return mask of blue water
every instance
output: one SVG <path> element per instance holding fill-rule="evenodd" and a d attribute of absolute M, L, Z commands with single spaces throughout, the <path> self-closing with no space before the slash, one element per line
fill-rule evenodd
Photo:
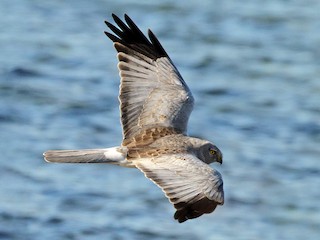
<path fill-rule="evenodd" d="M 233 239 L 317 239 L 320 234 L 320 147 L 320 2 L 316 0 L 300 1 L 194 1 L 119 1 L 79 1 L 1 0 L 0 5 L 0 135 L 0 239 Z M 95 148 L 119 145 L 121 141 L 117 95 L 119 82 L 115 52 L 110 41 L 104 35 L 104 20 L 111 20 L 111 12 L 121 15 L 127 12 L 145 32 L 150 27 L 158 36 L 193 92 L 196 102 L 195 108 L 190 120 L 189 133 L 215 142 L 224 153 L 224 165 L 214 165 L 224 176 L 226 203 L 211 214 L 179 225 L 173 219 L 174 210 L 160 190 L 137 170 L 104 165 L 47 164 L 42 160 L 42 152 L 49 149 Z"/>

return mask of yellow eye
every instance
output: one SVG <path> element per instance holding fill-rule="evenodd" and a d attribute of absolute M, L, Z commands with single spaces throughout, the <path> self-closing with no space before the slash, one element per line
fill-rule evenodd
<path fill-rule="evenodd" d="M 213 155 L 217 152 L 215 150 L 211 149 L 209 151 L 211 155 Z"/>

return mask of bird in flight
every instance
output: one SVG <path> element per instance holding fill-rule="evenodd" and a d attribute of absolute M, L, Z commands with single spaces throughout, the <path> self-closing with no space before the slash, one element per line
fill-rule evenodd
<path fill-rule="evenodd" d="M 101 149 L 61 150 L 50 150 L 44 153 L 44 157 L 47 162 L 66 163 L 107 163 L 125 167 L 138 168 L 148 178 L 161 188 L 176 210 L 174 217 L 180 223 L 214 211 L 217 206 L 224 203 L 223 181 L 220 173 L 209 166 L 210 163 L 217 162 L 222 163 L 222 153 L 214 144 L 206 140 L 188 136 L 187 131 L 188 120 L 194 106 L 194 99 L 190 90 L 157 38 L 152 31 L 148 30 L 148 39 L 128 16 L 124 15 L 125 22 L 113 14 L 113 18 L 117 26 L 106 21 L 105 23 L 113 33 L 104 32 L 112 40 L 117 51 L 119 75 L 121 79 L 119 96 L 120 106 L 120 113 L 123 135 L 121 146 Z"/>

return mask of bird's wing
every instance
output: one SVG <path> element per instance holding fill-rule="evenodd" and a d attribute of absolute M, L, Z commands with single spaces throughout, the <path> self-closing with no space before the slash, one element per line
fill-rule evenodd
<path fill-rule="evenodd" d="M 150 179 L 162 189 L 167 197 L 177 210 L 174 216 L 179 222 L 183 222 L 189 219 L 196 218 L 206 213 L 210 213 L 214 211 L 217 205 L 224 203 L 223 181 L 220 173 L 191 154 L 174 154 L 170 155 L 162 155 L 161 157 L 133 160 L 133 164 L 143 172 Z"/>
<path fill-rule="evenodd" d="M 120 110 L 124 139 L 122 144 L 127 145 L 142 133 L 151 129 L 164 129 L 165 132 L 186 133 L 188 119 L 193 107 L 193 96 L 176 68 L 156 37 L 149 29 L 148 33 L 149 39 L 145 36 L 129 17 L 125 15 L 126 24 L 113 14 L 114 21 L 118 26 L 118 28 L 106 21 L 107 26 L 112 30 L 113 34 L 105 32 L 108 37 L 114 42 L 114 46 L 118 52 L 119 68 L 121 80 L 119 97 L 120 101 Z M 154 139 L 158 136 L 152 136 Z"/>

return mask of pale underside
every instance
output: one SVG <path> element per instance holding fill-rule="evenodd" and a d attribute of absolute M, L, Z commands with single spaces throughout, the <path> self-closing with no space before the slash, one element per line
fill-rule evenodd
<path fill-rule="evenodd" d="M 187 150 L 172 149 L 164 150 L 161 144 L 151 151 L 149 146 L 162 137 L 179 134 L 187 135 L 187 124 L 194 105 L 194 99 L 187 85 L 154 34 L 149 30 L 149 38 L 148 40 L 129 17 L 125 15 L 126 24 L 113 14 L 113 17 L 119 28 L 107 23 L 108 27 L 113 31 L 115 35 L 107 33 L 108 37 L 114 42 L 114 46 L 118 52 L 118 66 L 121 79 L 119 98 L 120 102 L 120 112 L 123 131 L 123 146 L 128 148 L 128 159 L 150 179 L 163 189 L 170 201 L 177 210 L 175 218 L 180 222 L 212 212 L 218 204 L 223 204 L 223 187 L 221 175 Z M 130 155 L 133 149 L 138 149 L 139 154 L 134 157 Z M 155 157 L 144 157 L 156 150 Z M 162 151 L 172 153 L 157 155 Z M 172 148 L 177 144 L 171 144 Z"/>
<path fill-rule="evenodd" d="M 163 190 L 170 201 L 177 210 L 174 217 L 180 222 L 200 216 L 205 213 L 210 213 L 215 210 L 216 206 L 223 203 L 222 179 L 220 174 L 191 154 L 186 152 L 175 154 L 166 154 L 152 158 L 146 158 L 142 156 L 150 153 L 146 146 L 167 135 L 182 133 L 186 134 L 188 119 L 193 107 L 193 97 L 176 69 L 168 58 L 164 57 L 153 60 L 139 53 L 129 49 L 119 43 L 115 43 L 115 47 L 119 51 L 118 55 L 121 80 L 119 97 L 124 138 L 122 145 L 130 148 L 138 148 L 142 158 L 130 156 L 130 161 Z M 162 151 L 159 144 L 157 151 Z M 145 146 L 145 154 L 143 150 Z"/>
<path fill-rule="evenodd" d="M 139 137 L 140 134 L 144 134 L 146 130 L 154 128 L 160 128 L 165 130 L 170 129 L 178 133 L 186 133 L 188 120 L 193 107 L 193 99 L 192 95 L 174 66 L 168 58 L 162 57 L 155 60 L 141 54 L 126 47 L 120 43 L 115 43 L 115 48 L 119 51 L 118 56 L 119 62 L 118 67 L 120 71 L 121 81 L 119 98 L 120 102 L 121 118 L 123 129 L 123 145 L 131 144 L 135 137 Z M 158 136 L 154 135 L 155 140 Z"/>
<path fill-rule="evenodd" d="M 210 213 L 215 210 L 216 206 L 224 202 L 222 179 L 220 173 L 210 167 L 206 164 L 200 161 L 194 155 L 181 153 L 179 154 L 164 155 L 162 156 L 153 158 L 137 160 L 133 160 L 133 162 L 142 172 L 162 189 L 167 197 L 177 210 L 174 217 L 181 222 L 198 217 L 205 213 Z"/>
<path fill-rule="evenodd" d="M 187 136 L 187 126 L 189 117 L 193 108 L 194 100 L 192 94 L 176 68 L 154 34 L 149 30 L 149 38 L 148 40 L 129 17 L 125 15 L 126 24 L 116 16 L 112 15 L 118 27 L 106 22 L 107 26 L 114 32 L 105 34 L 114 42 L 114 46 L 118 52 L 119 62 L 118 66 L 121 79 L 119 96 L 120 104 L 120 114 L 123 131 L 123 137 L 122 146 L 113 148 L 103 149 L 71 150 L 55 150 L 47 151 L 44 155 L 47 162 L 109 163 L 129 167 L 136 167 L 161 188 L 177 210 L 174 217 L 180 222 L 214 211 L 217 205 L 224 203 L 222 176 L 208 165 L 204 159 L 200 160 L 197 156 L 201 156 L 198 152 L 202 144 L 208 144 L 208 141 L 197 139 L 197 144 Z"/>

